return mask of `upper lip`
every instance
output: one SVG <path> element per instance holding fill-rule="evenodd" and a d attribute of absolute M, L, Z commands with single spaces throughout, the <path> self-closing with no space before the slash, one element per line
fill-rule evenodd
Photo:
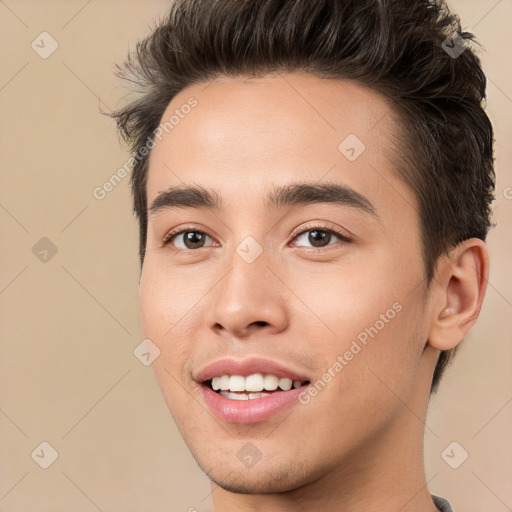
<path fill-rule="evenodd" d="M 263 358 L 249 358 L 241 360 L 230 358 L 220 359 L 207 365 L 197 372 L 193 380 L 202 383 L 218 376 L 227 375 L 235 375 L 246 376 L 259 373 L 264 374 L 269 374 L 278 377 L 290 378 L 294 381 L 310 381 L 309 377 L 303 373 L 294 369 L 290 368 L 290 365 L 285 365 L 278 362 Z"/>

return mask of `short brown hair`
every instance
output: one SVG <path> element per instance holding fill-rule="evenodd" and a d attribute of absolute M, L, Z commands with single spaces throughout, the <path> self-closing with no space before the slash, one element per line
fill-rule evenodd
<path fill-rule="evenodd" d="M 131 181 L 135 213 L 139 220 L 141 266 L 144 260 L 147 231 L 147 208 L 146 185 L 148 166 L 147 141 L 152 139 L 166 108 L 175 95 L 193 83 L 206 82 L 220 76 L 263 76 L 268 73 L 301 71 L 323 78 L 354 80 L 382 94 L 391 101 L 403 130 L 397 145 L 397 169 L 400 176 L 413 190 L 418 201 L 426 282 L 430 285 L 440 255 L 464 240 L 475 237 L 484 240 L 490 227 L 491 205 L 494 198 L 493 128 L 484 108 L 486 81 L 479 59 L 468 44 L 476 39 L 473 34 L 461 30 L 459 18 L 450 12 L 444 1 L 430 0 L 174 0 L 167 17 L 159 23 L 148 37 L 139 42 L 122 67 L 117 66 L 116 75 L 137 85 L 144 94 L 124 107 L 110 114 L 135 156 Z M 434 372 L 431 392 L 435 391 L 445 368 L 455 353 L 454 349 L 441 353 Z M 458 55 L 448 51 L 456 45 L 463 52 Z"/>

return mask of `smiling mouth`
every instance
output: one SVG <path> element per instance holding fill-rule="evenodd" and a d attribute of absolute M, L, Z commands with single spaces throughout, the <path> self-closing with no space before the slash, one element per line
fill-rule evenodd
<path fill-rule="evenodd" d="M 203 382 L 209 389 L 225 398 L 232 400 L 251 400 L 266 397 L 278 393 L 283 393 L 306 386 L 310 383 L 309 380 L 301 381 L 293 381 L 290 378 L 278 377 L 271 375 L 254 374 L 246 377 L 237 375 L 230 376 L 226 375 L 213 378 Z"/>

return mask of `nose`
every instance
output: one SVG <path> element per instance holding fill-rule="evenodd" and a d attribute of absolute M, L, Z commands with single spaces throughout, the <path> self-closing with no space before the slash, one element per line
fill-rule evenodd
<path fill-rule="evenodd" d="M 269 334 L 280 332 L 286 328 L 288 320 L 286 296 L 286 287 L 267 266 L 266 260 L 262 257 L 249 264 L 236 255 L 230 270 L 214 289 L 211 294 L 208 318 L 211 328 L 215 330 L 217 334 L 229 334 L 229 337 L 246 338 L 254 333 L 264 331 Z"/>

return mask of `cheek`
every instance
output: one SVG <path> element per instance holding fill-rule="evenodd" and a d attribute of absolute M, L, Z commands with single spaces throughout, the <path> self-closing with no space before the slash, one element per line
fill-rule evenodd
<path fill-rule="evenodd" d="M 152 364 L 159 382 L 164 391 L 171 394 L 178 386 L 173 386 L 174 378 L 180 380 L 189 379 L 185 372 L 187 363 L 190 359 L 193 346 L 192 342 L 196 337 L 199 308 L 193 306 L 200 299 L 182 287 L 187 284 L 191 285 L 190 280 L 180 280 L 179 276 L 174 275 L 171 280 L 169 272 L 164 272 L 151 265 L 151 258 L 144 265 L 140 286 L 140 315 L 144 337 L 149 339 L 160 349 L 160 355 Z"/>
<path fill-rule="evenodd" d="M 366 325 L 361 324 L 352 329 L 355 334 L 344 340 L 345 348 L 343 355 L 345 360 L 351 359 L 343 370 L 343 379 L 339 383 L 339 392 L 350 396 L 351 410 L 356 411 L 361 406 L 360 412 L 363 418 L 365 409 L 374 411 L 375 417 L 380 417 L 383 424 L 391 420 L 408 398 L 415 381 L 424 343 L 423 339 L 421 309 L 418 302 L 407 296 L 399 301 L 395 301 L 390 308 L 383 307 L 373 311 L 368 311 Z"/>
<path fill-rule="evenodd" d="M 365 394 L 379 396 L 392 390 L 401 396 L 412 384 L 424 343 L 423 286 L 418 286 L 422 278 L 422 265 L 399 266 L 395 263 L 400 259 L 382 254 L 374 258 L 337 268 L 331 267 L 328 274 L 315 274 L 314 279 L 302 280 L 297 295 L 307 297 L 305 301 L 311 310 L 317 312 L 323 332 L 322 341 L 314 348 L 321 353 L 326 372 L 341 356 L 343 366 L 338 392 L 347 388 L 362 399 Z"/>
<path fill-rule="evenodd" d="M 307 317 L 313 322 L 323 325 L 327 339 L 332 341 L 352 339 L 369 329 L 376 327 L 379 332 L 387 330 L 388 326 L 398 322 L 404 302 L 409 299 L 405 283 L 410 282 L 411 275 L 398 275 L 394 258 L 381 254 L 373 254 L 371 258 L 357 257 L 346 258 L 339 264 L 320 266 L 313 272 L 304 272 L 294 275 L 292 271 L 285 279 L 294 283 L 293 292 L 301 300 L 296 303 L 297 310 L 307 309 Z M 389 261 L 386 266 L 386 256 Z"/>
<path fill-rule="evenodd" d="M 175 269 L 168 269 L 166 265 L 150 255 L 144 263 L 143 271 L 140 284 L 140 313 L 144 335 L 149 338 L 153 337 L 162 342 L 173 339 L 181 332 L 185 332 L 193 325 L 192 321 L 197 314 L 199 300 L 207 293 L 206 283 L 202 280 L 195 279 L 193 273 L 182 275 Z"/>

